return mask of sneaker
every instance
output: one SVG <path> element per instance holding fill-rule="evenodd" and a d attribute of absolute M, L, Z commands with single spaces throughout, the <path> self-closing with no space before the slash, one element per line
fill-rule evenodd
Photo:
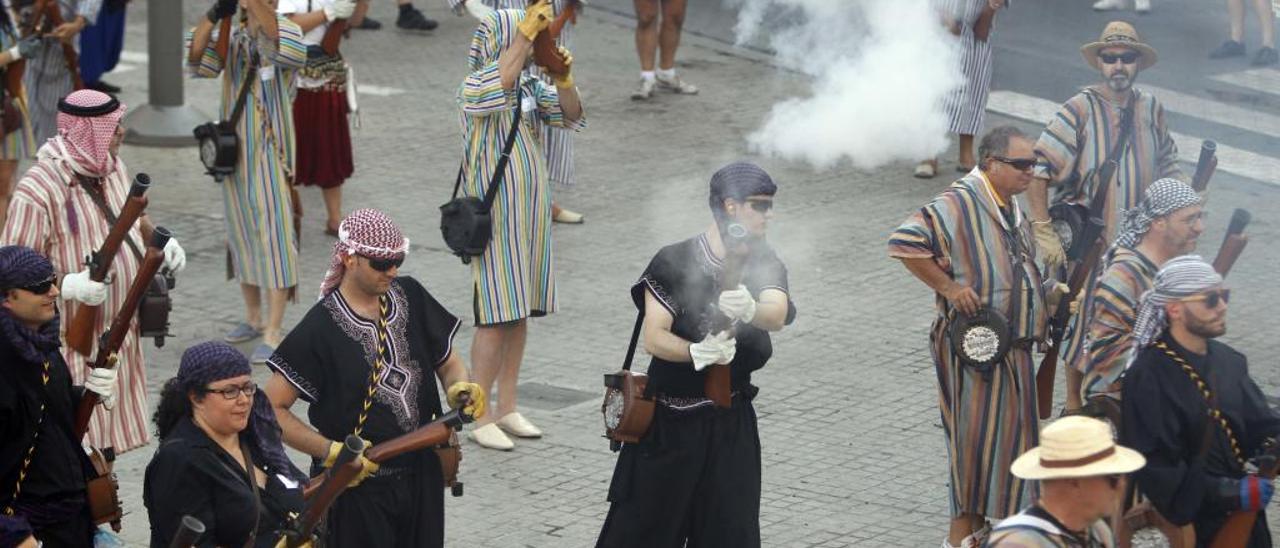
<path fill-rule="evenodd" d="M 673 78 L 668 80 L 660 76 L 656 77 L 657 88 L 679 94 L 684 94 L 693 95 L 697 94 L 699 90 L 695 85 L 685 82 L 677 75 Z"/>
<path fill-rule="evenodd" d="M 1110 11 L 1123 9 L 1127 6 L 1124 0 L 1099 0 L 1093 4 L 1092 9 L 1096 11 Z"/>
<path fill-rule="evenodd" d="M 262 336 L 263 332 L 247 323 L 242 322 L 224 336 L 224 341 L 231 344 L 236 344 L 250 341 Z"/>
<path fill-rule="evenodd" d="M 512 412 L 499 419 L 494 423 L 500 428 L 507 433 L 522 438 L 542 438 L 543 432 L 517 412 Z"/>
<path fill-rule="evenodd" d="M 647 100 L 653 96 L 656 82 L 653 80 L 642 78 L 639 87 L 631 95 L 631 100 Z"/>
<path fill-rule="evenodd" d="M 414 31 L 429 31 L 434 29 L 438 26 L 438 22 L 425 17 L 419 9 L 411 8 L 401 12 L 397 18 L 396 25 L 399 29 Z"/>
<path fill-rule="evenodd" d="M 1210 59 L 1220 59 L 1244 56 L 1246 53 L 1246 48 L 1241 42 L 1237 42 L 1233 40 L 1227 40 L 1217 48 L 1209 53 Z"/>
<path fill-rule="evenodd" d="M 553 213 L 552 222 L 563 224 L 583 224 L 585 220 L 583 214 L 562 208 L 558 208 L 558 210 Z"/>
<path fill-rule="evenodd" d="M 356 25 L 351 28 L 362 30 L 380 30 L 382 27 L 382 23 L 370 17 L 366 16 L 359 25 Z"/>
<path fill-rule="evenodd" d="M 514 442 L 504 434 L 494 422 L 486 425 L 476 428 L 469 433 L 470 439 L 485 448 L 507 451 L 514 449 Z"/>
<path fill-rule="evenodd" d="M 1264 47 L 1259 49 L 1251 63 L 1252 66 L 1259 67 L 1274 65 L 1280 62 L 1280 56 L 1278 56 L 1277 49 L 1270 47 Z"/>

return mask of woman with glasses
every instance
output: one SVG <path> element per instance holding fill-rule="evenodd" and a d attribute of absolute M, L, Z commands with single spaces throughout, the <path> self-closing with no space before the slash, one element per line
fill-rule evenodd
<path fill-rule="evenodd" d="M 207 527 L 196 546 L 274 546 L 283 521 L 291 513 L 302 509 L 301 488 L 308 478 L 286 458 L 280 437 L 280 430 L 267 399 L 252 380 L 249 362 L 239 351 L 224 342 L 205 342 L 185 350 L 177 376 L 165 383 L 154 420 L 161 443 L 145 472 L 144 503 L 149 513 L 152 546 L 168 546 L 184 515 L 194 516 Z"/>

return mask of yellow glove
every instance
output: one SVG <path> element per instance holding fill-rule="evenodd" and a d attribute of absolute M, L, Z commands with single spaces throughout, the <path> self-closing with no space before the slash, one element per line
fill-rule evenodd
<path fill-rule="evenodd" d="M 331 441 L 327 454 L 322 464 L 324 468 L 332 467 L 344 447 L 344 443 L 339 441 Z M 370 442 L 361 438 L 365 448 L 372 446 Z"/>
<path fill-rule="evenodd" d="M 478 384 L 469 382 L 456 382 L 447 389 L 447 402 L 450 407 L 454 409 L 459 408 L 461 397 L 465 393 L 468 398 L 468 404 L 463 408 L 463 412 L 475 418 L 480 418 L 484 416 L 486 405 L 486 396 L 484 391 Z"/>
<path fill-rule="evenodd" d="M 517 30 L 532 42 L 537 34 L 548 27 L 555 17 L 554 8 L 550 0 L 540 0 L 528 6 L 525 11 L 525 16 L 517 25 Z"/>
<path fill-rule="evenodd" d="M 355 487 L 379 469 L 379 465 L 370 460 L 362 454 L 359 457 L 359 461 L 362 467 L 361 471 L 358 473 L 348 485 L 348 487 Z"/>
<path fill-rule="evenodd" d="M 558 51 L 564 62 L 565 69 L 563 73 L 558 75 L 554 74 L 550 75 L 556 88 L 570 88 L 574 86 L 574 82 L 571 70 L 571 65 L 573 61 L 573 57 L 569 50 L 563 47 L 558 47 Z"/>
<path fill-rule="evenodd" d="M 1033 221 L 1032 226 L 1038 249 L 1038 256 L 1043 262 L 1046 270 L 1065 263 L 1065 255 L 1060 238 L 1054 229 L 1050 221 Z"/>
<path fill-rule="evenodd" d="M 1062 297 L 1066 295 L 1070 289 L 1067 284 L 1059 282 L 1049 289 L 1045 297 L 1045 302 L 1050 315 L 1054 313 L 1061 301 Z M 1075 310 L 1074 308 L 1070 310 L 1074 316 Z"/>

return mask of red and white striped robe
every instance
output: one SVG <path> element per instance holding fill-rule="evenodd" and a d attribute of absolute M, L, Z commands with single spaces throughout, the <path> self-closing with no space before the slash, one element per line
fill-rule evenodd
<path fill-rule="evenodd" d="M 9 206 L 7 223 L 0 235 L 0 244 L 27 246 L 49 257 L 58 276 L 85 270 L 85 258 L 98 249 L 106 239 L 111 226 L 85 190 L 78 185 L 72 171 L 53 146 L 46 144 L 41 147 L 38 161 L 17 184 Z M 145 365 L 135 318 L 119 354 L 116 407 L 110 412 L 100 405 L 94 412 L 88 435 L 89 442 L 96 447 L 114 447 L 118 453 L 148 444 Z M 111 267 L 106 301 L 101 306 L 93 337 L 93 356 L 97 354 L 97 342 L 123 304 L 130 285 L 137 276 L 140 264 L 128 245 L 123 244 Z M 127 197 L 129 181 L 124 163 L 117 159 L 114 171 L 104 179 L 104 194 L 112 211 L 118 214 Z M 62 351 L 76 385 L 83 385 L 92 358 L 81 355 L 64 344 Z M 76 301 L 64 300 L 61 304 L 62 334 L 80 306 Z M 130 231 L 129 236 L 140 249 L 144 249 L 140 223 Z"/>

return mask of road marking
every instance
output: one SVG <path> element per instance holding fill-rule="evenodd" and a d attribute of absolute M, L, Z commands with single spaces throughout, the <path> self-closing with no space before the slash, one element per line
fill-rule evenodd
<path fill-rule="evenodd" d="M 125 50 L 121 52 L 120 59 L 125 62 L 137 64 L 147 64 L 149 59 L 148 53 L 144 52 Z"/>
<path fill-rule="evenodd" d="M 1280 186 L 1280 180 L 1275 179 L 1280 170 L 1280 159 L 1275 158 L 1227 146 L 1219 143 L 1217 150 L 1219 161 L 1219 170 L 1272 185 Z M 1037 124 L 1043 124 L 1055 116 L 1060 106 L 1058 103 L 1044 99 L 1006 90 L 991 91 L 987 107 L 990 111 L 1025 120 Z M 1193 164 L 1197 161 L 1202 139 L 1171 131 L 1171 135 L 1178 147 L 1180 160 Z"/>
<path fill-rule="evenodd" d="M 1270 94 L 1280 93 L 1280 70 L 1269 68 L 1259 68 L 1228 73 L 1212 76 L 1213 80 Z"/>
<path fill-rule="evenodd" d="M 380 86 L 368 84 L 357 84 L 357 90 L 359 94 L 386 97 L 406 93 L 406 90 L 400 88 Z"/>
<path fill-rule="evenodd" d="M 1268 136 L 1280 135 L 1280 116 L 1182 93 L 1150 85 L 1144 85 L 1140 88 L 1153 94 L 1167 110 L 1218 123 L 1232 126 Z M 1277 78 L 1276 87 L 1271 90 L 1280 90 L 1280 78 Z M 1280 77 L 1280 71 L 1274 74 Z"/>
<path fill-rule="evenodd" d="M 124 73 L 132 71 L 138 69 L 139 67 L 135 65 L 126 63 L 118 63 L 112 70 L 107 73 L 112 75 Z"/>

